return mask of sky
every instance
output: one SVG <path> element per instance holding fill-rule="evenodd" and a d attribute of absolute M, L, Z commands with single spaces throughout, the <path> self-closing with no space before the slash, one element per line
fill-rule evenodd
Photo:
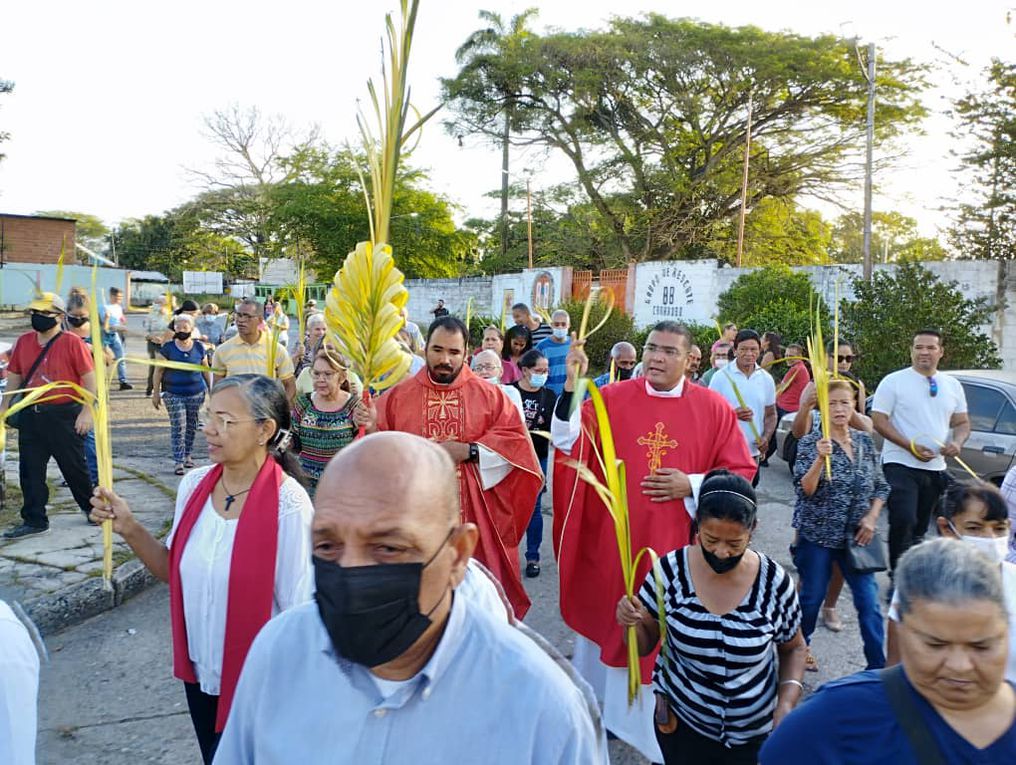
<path fill-rule="evenodd" d="M 216 153 L 203 132 L 203 116 L 234 104 L 257 107 L 265 114 L 279 114 L 299 130 L 316 124 L 325 138 L 336 145 L 355 137 L 356 100 L 366 95 L 366 80 L 380 72 L 379 44 L 385 10 L 397 11 L 397 1 L 364 2 L 181 0 L 171 3 L 51 1 L 6 3 L 0 31 L 0 78 L 15 81 L 15 93 L 0 98 L 0 128 L 13 134 L 0 148 L 8 156 L 0 165 L 0 212 L 27 214 L 40 210 L 72 210 L 95 214 L 109 224 L 171 209 L 201 190 L 187 168 L 208 169 Z M 675 1 L 547 0 L 543 3 L 494 0 L 422 0 L 410 65 L 413 102 L 424 112 L 438 103 L 438 78 L 455 74 L 454 51 L 480 23 L 476 12 L 483 7 L 508 17 L 534 4 L 539 7 L 535 30 L 601 28 L 621 7 L 627 16 L 651 12 L 735 26 L 748 24 L 809 35 L 832 33 L 874 42 L 891 58 L 909 57 L 934 64 L 935 87 L 924 96 L 931 115 L 922 126 L 925 134 L 907 140 L 905 156 L 877 181 L 874 210 L 897 210 L 916 218 L 923 235 L 936 235 L 947 223 L 939 208 L 958 189 L 946 108 L 966 83 L 975 82 L 992 55 L 1012 60 L 1016 51 L 1016 23 L 1006 26 L 1006 10 L 1016 9 L 1016 0 L 971 0 L 946 6 L 902 0 L 857 0 L 840 4 L 776 0 Z M 459 217 L 496 215 L 498 202 L 486 195 L 500 184 L 500 150 L 475 138 L 462 145 L 437 122 L 429 123 L 411 163 L 430 170 L 432 188 L 460 206 Z M 570 162 L 535 150 L 520 151 L 512 157 L 512 175 L 522 182 L 529 173 L 535 190 L 572 178 Z M 968 61 L 968 68 L 957 65 L 942 50 Z M 864 196 L 858 187 L 855 210 L 862 210 Z"/>

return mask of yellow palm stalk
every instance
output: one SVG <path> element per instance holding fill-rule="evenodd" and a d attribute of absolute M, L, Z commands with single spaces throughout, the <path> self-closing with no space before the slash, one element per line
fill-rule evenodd
<path fill-rule="evenodd" d="M 471 319 L 473 298 L 471 297 L 467 300 L 466 317 L 465 322 L 467 329 L 467 331 L 471 333 Z"/>
<path fill-rule="evenodd" d="M 724 372 L 732 388 L 740 408 L 747 408 L 745 400 L 733 378 L 728 374 Z M 758 443 L 761 439 L 753 418 L 747 421 L 756 443 Z"/>
<path fill-rule="evenodd" d="M 610 290 L 594 292 L 591 291 L 585 303 L 579 329 L 577 335 L 578 340 L 583 341 L 600 329 L 606 322 L 610 316 L 614 305 L 614 293 Z M 603 294 L 606 294 L 606 301 L 607 306 L 603 316 L 595 327 L 591 330 L 587 331 L 587 327 L 593 302 L 602 299 Z"/>
<path fill-rule="evenodd" d="M 381 390 L 398 382 L 408 370 L 411 360 L 394 339 L 402 324 L 400 311 L 408 301 L 403 274 L 396 268 L 388 240 L 392 205 L 399 162 L 405 143 L 438 109 L 433 110 L 406 129 L 407 119 L 411 108 L 406 74 L 419 0 L 401 0 L 401 25 L 397 31 L 390 13 L 386 18 L 388 64 L 382 67 L 383 100 L 379 97 L 373 81 L 368 81 L 368 90 L 379 137 L 375 137 L 364 115 L 358 114 L 357 119 L 369 172 L 369 190 L 364 186 L 372 241 L 359 243 L 336 275 L 326 301 L 325 318 L 333 340 L 363 381 L 365 397 L 371 388 Z"/>
<path fill-rule="evenodd" d="M 64 262 L 66 242 L 66 238 L 64 237 L 61 242 L 61 246 L 57 263 L 55 277 L 55 285 L 54 292 L 59 295 L 61 291 L 64 269 Z"/>
<path fill-rule="evenodd" d="M 834 309 L 834 337 L 832 357 L 832 379 L 840 379 L 838 365 L 839 335 L 839 306 L 840 302 L 839 291 L 839 278 L 837 278 L 834 288 L 834 298 L 835 302 Z"/>
<path fill-rule="evenodd" d="M 107 381 L 105 357 L 102 344 L 101 329 L 98 313 L 98 292 L 97 287 L 98 261 L 95 261 L 92 272 L 90 310 L 90 318 L 93 361 L 94 359 L 96 394 L 93 409 L 93 422 L 99 485 L 103 488 L 113 490 L 112 468 L 112 455 L 109 426 L 109 385 Z M 103 552 L 103 575 L 105 586 L 111 589 L 112 569 L 112 520 L 102 522 Z"/>
<path fill-rule="evenodd" d="M 633 559 L 631 547 L 631 537 L 626 482 L 626 469 L 623 461 L 618 459 L 609 418 L 601 394 L 589 380 L 584 378 L 578 384 L 575 396 L 580 401 L 588 391 L 596 417 L 600 448 L 596 447 L 595 439 L 589 438 L 604 475 L 605 485 L 586 464 L 578 462 L 568 463 L 577 471 L 579 478 L 591 486 L 603 503 L 613 520 L 626 596 L 634 597 L 637 569 L 643 554 L 649 554 L 653 562 L 661 640 L 665 646 L 666 634 L 662 583 L 657 566 L 657 554 L 650 548 L 643 548 Z M 641 670 L 635 626 L 626 628 L 626 645 L 628 653 L 628 704 L 632 704 L 638 695 L 641 684 Z"/>
<path fill-rule="evenodd" d="M 298 332 L 298 342 L 303 343 L 306 329 L 306 316 L 305 312 L 306 296 L 306 282 L 305 261 L 301 257 L 299 265 L 298 278 L 295 290 L 295 297 L 297 304 Z"/>
<path fill-rule="evenodd" d="M 831 376 L 821 326 L 821 314 L 820 307 L 816 307 L 813 334 L 807 340 L 807 350 L 812 369 L 813 379 L 815 386 L 817 403 L 821 419 L 821 429 L 823 437 L 827 440 L 830 436 L 829 391 L 829 384 Z M 825 460 L 827 479 L 831 479 L 831 460 L 827 455 Z"/>
<path fill-rule="evenodd" d="M 277 375 L 277 359 L 279 340 L 282 331 L 273 314 L 269 324 L 269 345 L 266 356 L 266 375 L 274 379 Z"/>
<path fill-rule="evenodd" d="M 611 356 L 609 370 L 609 382 L 612 383 L 616 382 L 617 378 L 617 372 L 616 361 L 613 356 Z"/>
<path fill-rule="evenodd" d="M 69 381 L 53 381 L 42 385 L 5 392 L 5 396 L 12 397 L 24 393 L 24 397 L 11 404 L 2 417 L 0 424 L 0 451 L 6 448 L 6 429 L 3 425 L 8 417 L 30 406 L 49 402 L 65 396 L 52 394 L 58 388 L 73 390 L 73 394 L 68 394 L 69 398 L 85 406 L 92 406 L 95 400 L 92 394 L 81 386 Z"/>

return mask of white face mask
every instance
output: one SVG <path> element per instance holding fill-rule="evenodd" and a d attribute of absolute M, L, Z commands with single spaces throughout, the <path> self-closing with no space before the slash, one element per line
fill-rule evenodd
<path fill-rule="evenodd" d="M 729 359 L 723 358 L 719 358 L 715 360 L 715 368 L 720 369 L 724 368 L 729 363 Z"/>
<path fill-rule="evenodd" d="M 481 378 L 487 382 L 494 384 L 499 384 L 500 382 L 499 378 L 497 376 L 493 376 L 495 377 Z"/>
<path fill-rule="evenodd" d="M 994 563 L 999 564 L 1006 559 L 1009 550 L 1008 545 L 1008 534 L 1001 537 L 987 537 L 964 535 L 959 535 L 961 540 L 974 546 L 979 552 L 987 557 Z M 955 527 L 950 523 L 952 530 L 956 532 Z"/>
<path fill-rule="evenodd" d="M 554 338 L 561 340 L 566 339 L 568 335 L 568 328 L 553 328 L 552 333 Z"/>

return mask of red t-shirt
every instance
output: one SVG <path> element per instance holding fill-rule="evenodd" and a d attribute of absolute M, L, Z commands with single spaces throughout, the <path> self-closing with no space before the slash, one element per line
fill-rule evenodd
<path fill-rule="evenodd" d="M 83 376 L 93 371 L 94 365 L 91 350 L 80 337 L 66 332 L 61 332 L 56 337 L 46 356 L 32 375 L 32 380 L 23 380 L 18 388 L 24 388 L 40 386 L 50 382 L 64 380 L 81 385 Z M 27 374 L 44 348 L 39 343 L 35 331 L 20 336 L 12 349 L 9 371 L 21 376 Z M 56 388 L 49 394 L 61 396 L 46 403 L 59 404 L 70 403 L 74 400 L 66 396 L 74 391 L 68 388 Z"/>
<path fill-rule="evenodd" d="M 796 412 L 800 407 L 800 398 L 811 379 L 806 366 L 802 361 L 797 361 L 788 371 L 778 387 L 784 390 L 777 396 L 777 406 L 782 410 L 788 412 Z"/>

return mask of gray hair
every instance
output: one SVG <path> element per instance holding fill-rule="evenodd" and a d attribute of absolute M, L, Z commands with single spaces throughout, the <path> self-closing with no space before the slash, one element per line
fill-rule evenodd
<path fill-rule="evenodd" d="M 306 328 L 310 329 L 312 325 L 321 324 L 326 326 L 326 321 L 324 315 L 320 313 L 316 313 L 307 317 L 306 324 Z"/>
<path fill-rule="evenodd" d="M 195 320 L 193 316 L 187 313 L 181 313 L 174 316 L 173 321 L 174 329 L 176 329 L 176 325 L 181 321 L 188 322 L 193 329 L 195 324 Z"/>
<path fill-rule="evenodd" d="M 960 606 L 975 600 L 989 601 L 998 605 L 1004 615 L 1007 611 L 999 567 L 968 543 L 948 538 L 940 538 L 914 546 L 900 558 L 895 576 L 895 582 L 900 618 L 912 610 L 916 601 L 923 601 Z"/>
<path fill-rule="evenodd" d="M 499 367 L 503 368 L 502 361 L 497 352 L 491 349 L 485 349 L 475 354 L 472 359 L 471 364 L 471 369 L 475 370 L 481 358 L 486 354 L 488 354 L 495 359 Z"/>
<path fill-rule="evenodd" d="M 610 355 L 616 359 L 622 351 L 630 350 L 634 355 L 636 352 L 634 345 L 626 341 L 621 341 L 616 343 L 615 343 L 611 350 Z"/>
<path fill-rule="evenodd" d="M 562 309 L 556 309 L 551 315 L 551 321 L 555 320 L 557 317 L 562 315 L 567 318 L 570 325 L 570 314 L 566 310 Z"/>

